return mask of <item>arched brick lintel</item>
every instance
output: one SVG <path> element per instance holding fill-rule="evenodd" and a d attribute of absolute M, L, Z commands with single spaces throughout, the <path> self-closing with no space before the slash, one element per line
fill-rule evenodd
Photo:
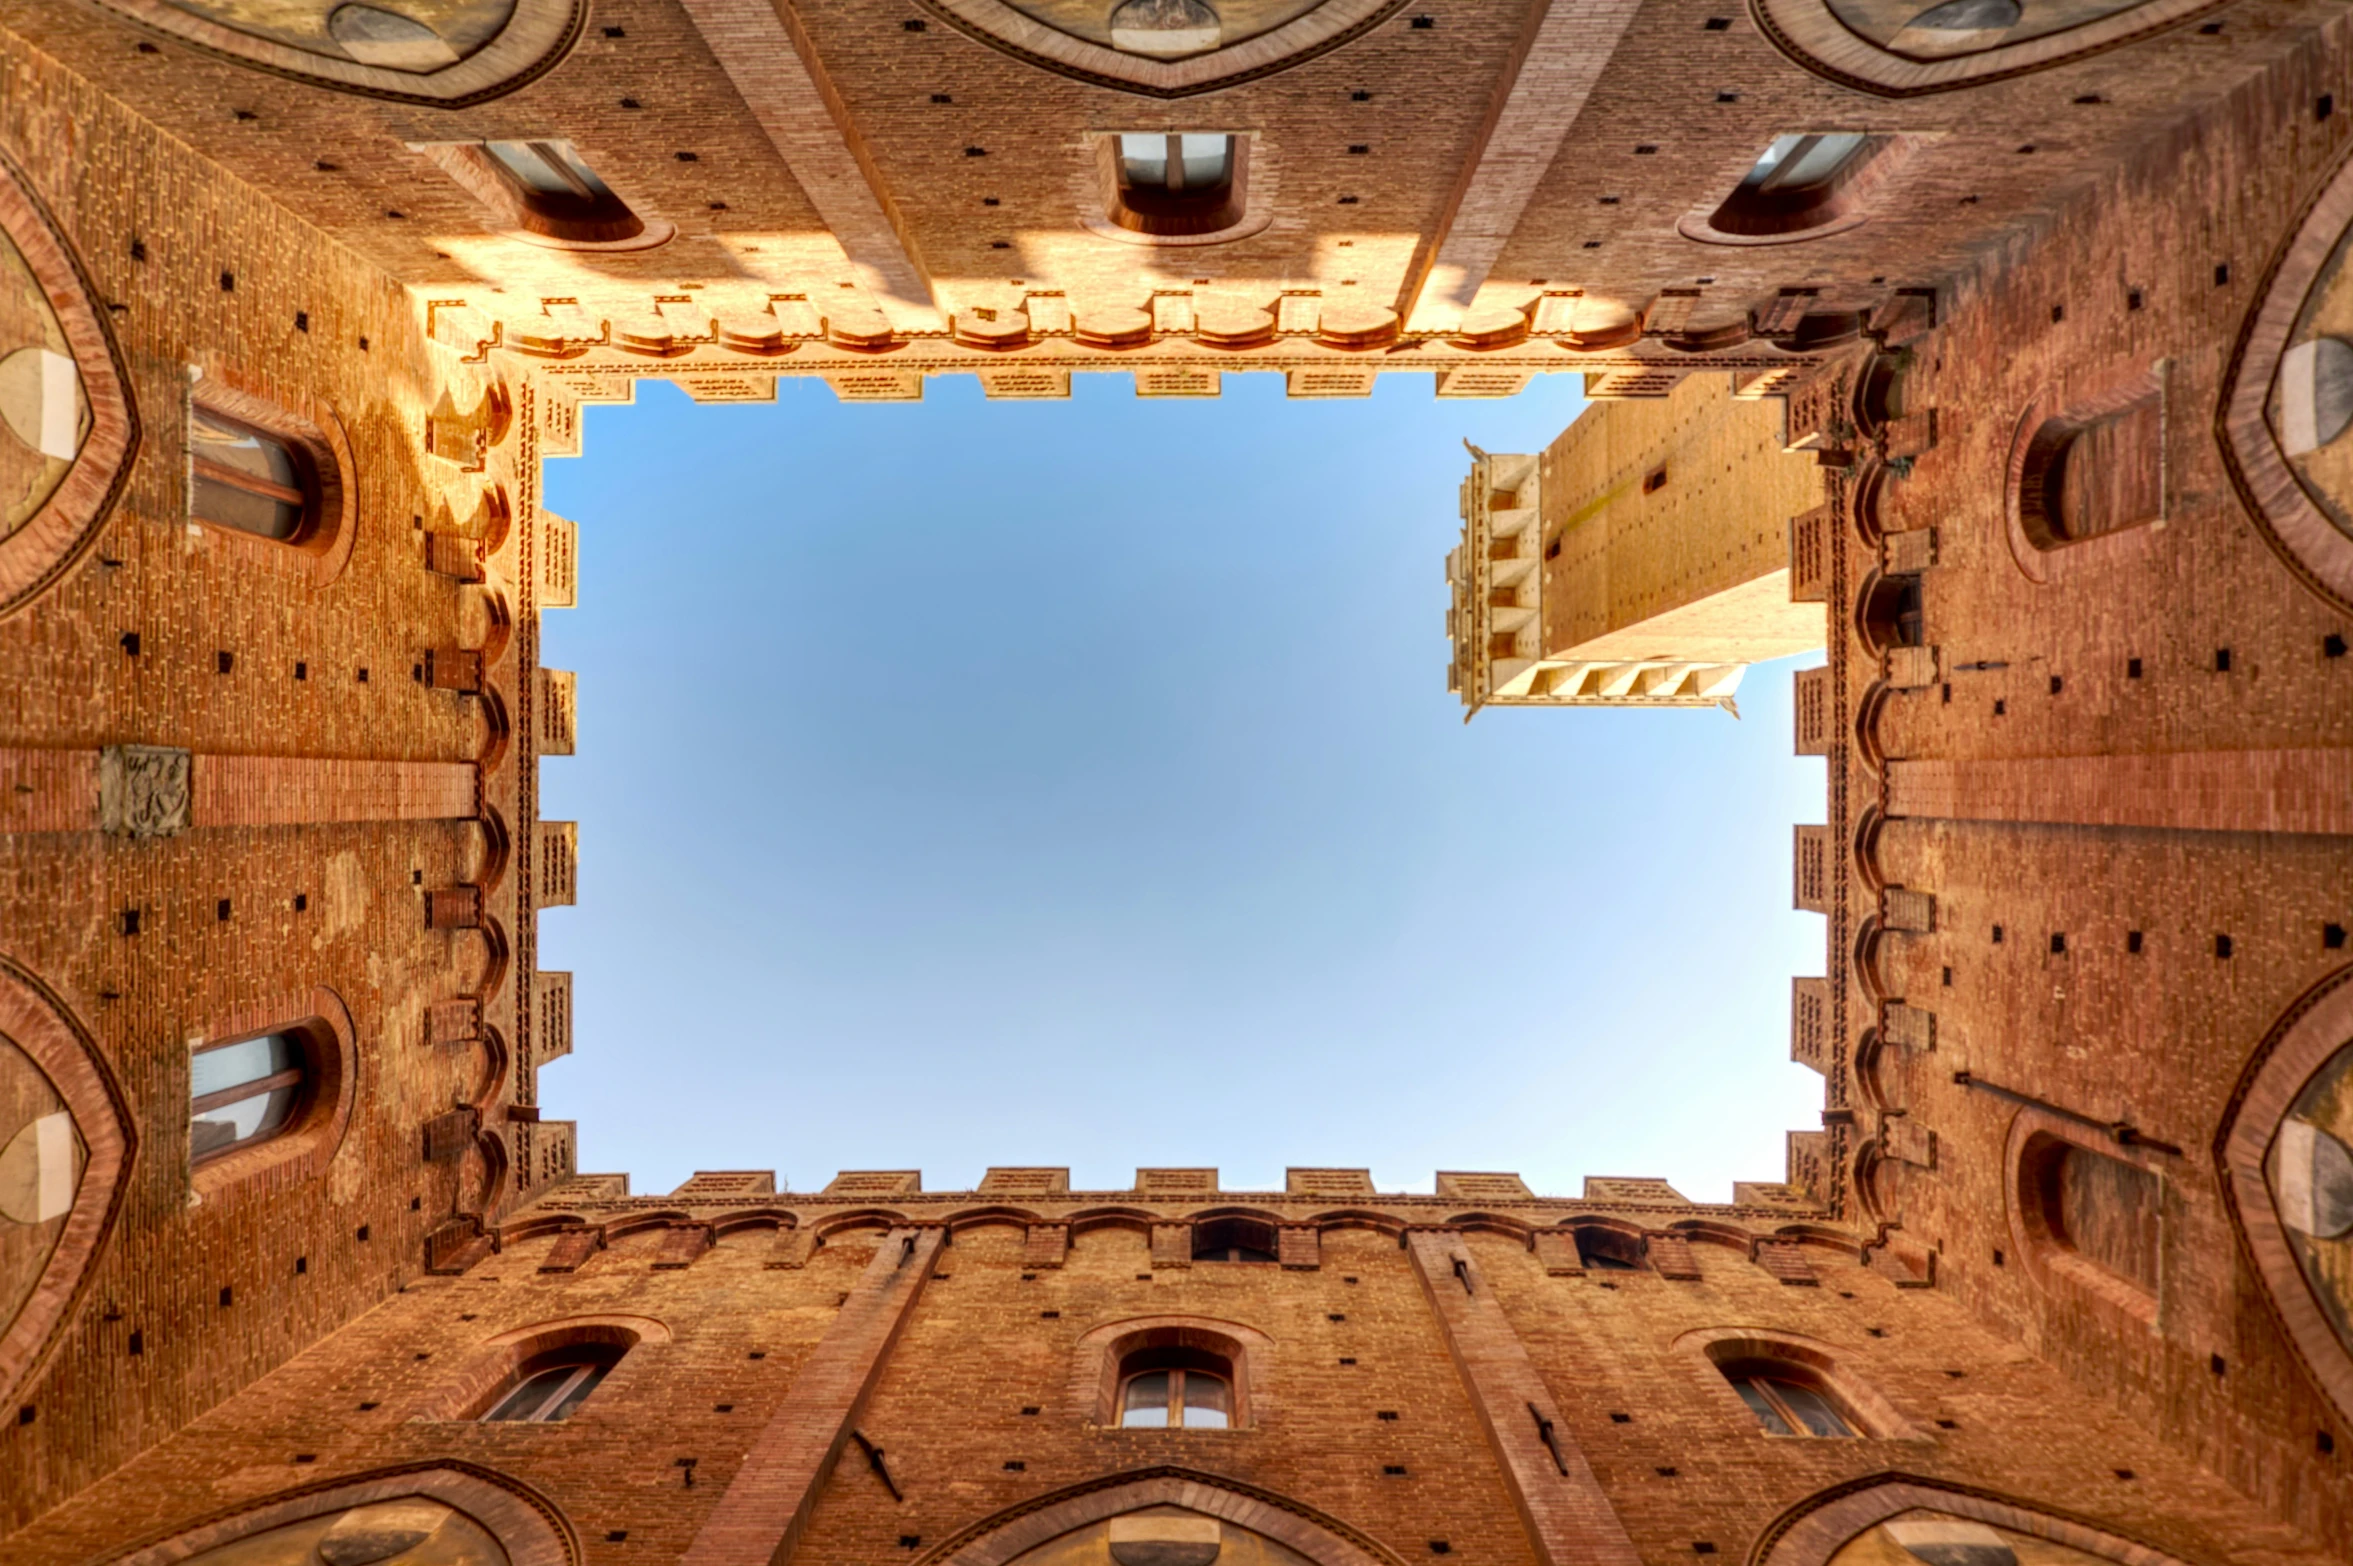
<path fill-rule="evenodd" d="M 90 428 L 62 481 L 39 510 L 0 543 L 0 618 L 25 609 L 61 582 L 95 543 L 120 494 L 139 443 L 140 428 L 120 353 L 80 264 L 25 177 L 4 157 L 0 157 L 0 226 L 40 286 L 67 342 L 89 411 Z"/>
<path fill-rule="evenodd" d="M 2226 371 L 2217 434 L 2232 481 L 2263 537 L 2299 580 L 2337 608 L 2353 611 L 2353 538 L 2340 531 L 2308 494 L 2275 439 L 2266 412 L 2272 389 L 2304 304 L 2353 220 L 2353 159 L 2348 159 L 2321 189 L 2262 282 L 2259 305 L 2250 312 Z"/>
<path fill-rule="evenodd" d="M 239 1539 L 318 1516 L 378 1502 L 420 1496 L 439 1501 L 464 1514 L 499 1540 L 513 1566 L 578 1566 L 582 1554 L 572 1529 L 554 1503 L 513 1479 L 472 1465 L 450 1463 L 407 1466 L 307 1488 L 206 1521 L 122 1557 L 115 1566 L 169 1566 Z"/>
<path fill-rule="evenodd" d="M 28 971 L 0 955 L 0 1033 L 23 1051 L 63 1097 L 87 1152 L 84 1170 L 60 1235 L 32 1291 L 14 1318 L 0 1327 L 0 1402 L 12 1399 L 44 1355 L 81 1292 L 94 1259 L 101 1253 L 119 1210 L 123 1183 L 138 1140 L 122 1093 L 89 1036 L 67 1006 Z"/>
<path fill-rule="evenodd" d="M 2304 994 L 2277 1021 L 2249 1065 L 2217 1138 L 2216 1160 L 2223 1172 L 2230 1211 L 2244 1253 L 2265 1285 L 2265 1292 L 2305 1367 L 2344 1417 L 2353 1421 L 2353 1352 L 2339 1336 L 2304 1275 L 2266 1179 L 2265 1163 L 2275 1135 L 2307 1083 L 2353 1036 L 2353 967 L 2339 969 Z"/>
<path fill-rule="evenodd" d="M 1092 1523 L 1153 1505 L 1175 1505 L 1216 1517 L 1270 1538 L 1321 1566 L 1403 1566 L 1396 1557 L 1371 1538 L 1330 1517 L 1254 1487 L 1206 1473 L 1167 1467 L 1132 1472 L 1048 1495 L 973 1525 L 925 1556 L 917 1566 L 1001 1566 L 1038 1545 Z"/>
<path fill-rule="evenodd" d="M 1762 1532 L 1749 1557 L 1749 1566 L 1823 1566 L 1846 1544 L 1879 1523 L 1915 1510 L 1930 1510 L 2045 1539 L 2126 1566 L 2189 1566 L 2177 1557 L 2064 1514 L 2034 1510 L 1992 1494 L 1895 1473 L 1871 1477 L 1819 1493 L 1793 1507 Z"/>

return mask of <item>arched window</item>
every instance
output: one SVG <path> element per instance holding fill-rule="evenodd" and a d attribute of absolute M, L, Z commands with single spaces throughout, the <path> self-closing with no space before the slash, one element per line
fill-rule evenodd
<path fill-rule="evenodd" d="M 1799 1365 L 1779 1361 L 1735 1360 L 1719 1367 L 1768 1435 L 1827 1438 L 1849 1438 L 1859 1435 L 1858 1425 L 1842 1408 L 1819 1377 Z"/>
<path fill-rule="evenodd" d="M 1746 238 L 1788 236 L 1826 227 L 1852 212 L 1858 178 L 1885 146 L 1885 139 L 1857 132 L 1791 133 L 1774 139 L 1736 189 L 1709 215 L 1708 226 L 1720 234 Z"/>
<path fill-rule="evenodd" d="M 527 1362 L 513 1384 L 493 1401 L 480 1417 L 483 1422 L 559 1422 L 569 1417 L 619 1361 L 625 1351 L 623 1345 L 600 1342 L 572 1344 Z"/>
<path fill-rule="evenodd" d="M 1922 586 L 1918 575 L 1880 575 L 1867 586 L 1859 609 L 1860 628 L 1873 650 L 1881 653 L 1893 647 L 1926 645 Z"/>
<path fill-rule="evenodd" d="M 1230 134 L 1124 133 L 1111 139 L 1109 151 L 1113 166 L 1113 196 L 1109 218 L 1121 229 L 1156 236 L 1206 235 L 1233 226 L 1242 220 L 1241 179 L 1243 156 L 1241 139 Z"/>
<path fill-rule="evenodd" d="M 2126 1283 L 2144 1295 L 2155 1296 L 2159 1285 L 2162 1185 L 2154 1173 L 2101 1152 L 2053 1137 L 2043 1137 L 2028 1146 L 2023 1174 L 2044 1238 L 2059 1250 Z"/>
<path fill-rule="evenodd" d="M 1203 1349 L 1166 1347 L 1136 1351 L 1122 1360 L 1118 1423 L 1125 1428 L 1226 1429 L 1234 1424 L 1235 1406 L 1230 1361 Z"/>
<path fill-rule="evenodd" d="M 1272 1225 L 1245 1218 L 1223 1218 L 1197 1224 L 1194 1230 L 1193 1261 L 1206 1263 L 1227 1262 L 1275 1262 L 1277 1240 Z"/>
<path fill-rule="evenodd" d="M 191 1058 L 191 1163 L 199 1164 L 280 1136 L 297 1124 L 311 1102 L 315 1076 L 314 1047 L 305 1031 L 292 1029 L 201 1047 Z"/>
<path fill-rule="evenodd" d="M 1632 1236 L 1605 1229 L 1588 1227 L 1575 1230 L 1575 1242 L 1580 1265 L 1589 1270 L 1618 1271 L 1640 1270 L 1640 1242 Z"/>
<path fill-rule="evenodd" d="M 2164 510 L 2163 399 L 2153 392 L 2117 408 L 2082 417 L 2058 416 L 2044 421 L 2027 443 L 2017 499 L 2020 523 L 2030 543 L 2044 551 L 2161 519 Z"/>
<path fill-rule="evenodd" d="M 301 543 L 316 529 L 322 509 L 318 460 L 303 442 L 279 436 L 200 404 L 191 410 L 190 440 L 193 475 L 190 513 L 193 520 L 285 543 Z"/>
<path fill-rule="evenodd" d="M 635 239 L 645 232 L 645 224 L 592 170 L 567 140 L 485 141 L 481 149 L 494 173 L 505 183 L 518 208 L 520 228 L 528 233 L 571 243 L 611 243 Z"/>

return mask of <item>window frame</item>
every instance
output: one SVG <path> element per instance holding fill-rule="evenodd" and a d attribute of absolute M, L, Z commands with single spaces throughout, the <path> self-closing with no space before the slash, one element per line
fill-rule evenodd
<path fill-rule="evenodd" d="M 487 209 L 488 225 L 496 235 L 548 248 L 595 253 L 635 252 L 659 247 L 674 237 L 676 227 L 619 191 L 571 138 L 553 136 L 488 136 L 457 141 L 408 143 L 409 148 L 432 162 Z M 494 147 L 525 147 L 592 207 L 607 201 L 609 211 L 568 216 L 552 211 L 553 192 L 537 191 L 513 161 L 490 150 Z"/>
<path fill-rule="evenodd" d="M 2075 1294 L 2152 1329 L 2157 1325 L 2170 1271 L 2167 1205 L 2177 1199 L 2169 1172 L 2157 1155 L 2142 1147 L 2101 1137 L 2039 1106 L 2021 1106 L 2004 1150 L 2012 1247 L 2031 1278 L 2048 1292 Z M 2069 1149 L 2104 1157 L 2139 1170 L 2155 1181 L 2156 1223 L 2155 1288 L 2149 1288 L 2080 1252 L 2061 1228 L 2054 1228 L 2049 1219 L 2047 1185 L 2055 1158 Z"/>
<path fill-rule="evenodd" d="M 322 1051 L 315 1035 L 315 1018 L 214 1040 L 208 1039 L 190 1049 L 189 1167 L 192 1172 L 300 1134 L 311 1119 L 320 1099 Z M 299 1057 L 299 1064 L 203 1094 L 194 1092 L 194 1063 L 198 1058 L 259 1040 L 284 1037 Z M 280 1118 L 245 1136 L 200 1152 L 195 1148 L 195 1126 L 201 1113 L 272 1093 L 281 1085 L 297 1089 Z"/>
<path fill-rule="evenodd" d="M 1249 237 L 1265 229 L 1272 218 L 1271 187 L 1256 134 L 1245 130 L 1139 128 L 1098 133 L 1087 153 L 1091 190 L 1080 214 L 1082 226 L 1099 236 L 1147 246 L 1189 246 L 1226 243 Z M 1122 145 L 1129 137 L 1162 136 L 1174 141 L 1187 137 L 1220 136 L 1227 141 L 1223 198 L 1213 210 L 1188 215 L 1176 211 L 1155 213 L 1153 201 L 1133 202 Z"/>
<path fill-rule="evenodd" d="M 1783 1365 L 1744 1362 L 1731 1366 L 1719 1366 L 1726 1380 L 1754 1416 L 1766 1436 L 1777 1439 L 1858 1439 L 1865 1433 L 1854 1418 L 1827 1386 L 1815 1377 L 1800 1377 Z M 1834 1432 L 1819 1431 L 1782 1392 L 1783 1387 L 1810 1393 L 1841 1428 Z M 1777 1430 L 1766 1420 L 1767 1410 L 1786 1428 Z"/>
<path fill-rule="evenodd" d="M 1725 1418 L 1740 1420 L 1763 1436 L 1771 1434 L 1737 1386 L 1739 1380 L 1759 1377 L 1790 1382 L 1820 1396 L 1853 1433 L 1848 1437 L 1794 1436 L 1780 1439 L 1798 1439 L 1933 1442 L 1936 1434 L 1895 1406 L 1865 1375 L 1860 1352 L 1785 1330 L 1743 1327 L 1695 1328 L 1676 1337 L 1675 1348 L 1694 1357 L 1720 1391 Z"/>
<path fill-rule="evenodd" d="M 1734 171 L 1717 196 L 1688 211 L 1676 226 L 1683 237 L 1702 243 L 1737 246 L 1770 246 L 1823 238 L 1855 228 L 1867 220 L 1869 203 L 1924 138 L 1921 134 L 1845 129 L 1819 129 L 1779 132 Z M 1774 177 L 1799 164 L 1817 143 L 1828 137 L 1856 137 L 1855 146 L 1819 181 L 1797 186 L 1777 185 Z M 1786 142 L 1795 144 L 1764 173 L 1767 158 Z"/>
<path fill-rule="evenodd" d="M 1237 1427 L 1235 1383 L 1231 1369 L 1223 1372 L 1192 1366 L 1168 1366 L 1123 1370 L 1116 1395 L 1117 1429 L 1206 1429 L 1229 1430 Z M 1155 1375 L 1169 1378 L 1165 1412 L 1171 1417 L 1165 1424 L 1131 1423 L 1128 1418 L 1132 1390 L 1137 1382 Z M 1191 1406 L 1186 1395 L 1186 1379 L 1189 1375 L 1205 1378 L 1222 1388 L 1222 1421 L 1214 1425 L 1192 1425 L 1184 1418 Z"/>
<path fill-rule="evenodd" d="M 340 1149 L 356 1100 L 355 1033 L 349 1011 L 333 990 L 323 987 L 290 991 L 222 1017 L 190 1039 L 187 1068 L 193 1076 L 193 1056 L 217 1039 L 224 1046 L 274 1034 L 297 1034 L 301 1038 L 310 1075 L 303 1101 L 273 1136 L 242 1142 L 200 1159 L 193 1156 L 193 1131 L 180 1157 L 192 1202 L 203 1203 L 229 1196 L 253 1180 L 281 1190 L 285 1181 L 310 1179 L 323 1174 Z M 192 1079 L 186 1086 L 192 1129 L 194 1096 Z"/>
<path fill-rule="evenodd" d="M 351 556 L 357 524 L 353 455 L 334 408 L 320 399 L 281 403 L 247 389 L 241 373 L 192 364 L 187 368 L 188 386 L 181 407 L 180 447 L 183 463 L 182 513 L 189 531 L 230 558 L 263 570 L 293 570 L 307 574 L 313 585 L 326 585 L 341 575 Z M 197 421 L 201 415 L 247 430 L 287 450 L 309 485 L 304 517 L 290 536 L 281 538 L 200 516 Z M 240 480 L 215 480 L 245 487 Z"/>
<path fill-rule="evenodd" d="M 628 1345 L 592 1340 L 575 1341 L 528 1359 L 496 1388 L 472 1422 L 484 1424 L 558 1424 L 568 1422 L 619 1365 L 628 1352 Z M 502 1417 L 502 1412 L 531 1387 L 560 1376 L 551 1389 L 543 1395 L 531 1413 Z"/>
<path fill-rule="evenodd" d="M 202 395 L 192 400 L 188 426 L 188 454 L 190 473 L 188 514 L 190 522 L 216 531 L 231 532 L 269 543 L 298 548 L 308 543 L 321 528 L 325 507 L 325 488 L 321 476 L 321 454 L 305 439 L 224 410 Z M 197 432 L 207 421 L 278 448 L 295 474 L 298 485 L 288 487 L 205 456 L 205 438 Z M 208 482 L 297 508 L 294 523 L 282 536 L 203 514 L 201 497 Z"/>

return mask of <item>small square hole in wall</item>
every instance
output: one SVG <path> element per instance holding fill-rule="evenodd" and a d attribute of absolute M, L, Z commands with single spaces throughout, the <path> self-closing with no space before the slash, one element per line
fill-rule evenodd
<path fill-rule="evenodd" d="M 2142 954 L 2144 947 L 2144 935 L 2142 931 L 2136 930 L 2129 930 L 2126 937 L 2126 950 L 2131 954 Z"/>
<path fill-rule="evenodd" d="M 1026 1462 L 1022 1460 L 1007 1460 L 1002 1464 L 1004 1471 L 1026 1471 Z"/>
<path fill-rule="evenodd" d="M 1330 1322 L 1337 1323 L 1345 1322 L 1346 1318 L 1345 1313 L 1328 1313 L 1327 1318 Z"/>
<path fill-rule="evenodd" d="M 2049 949 L 2052 955 L 2064 955 L 2067 949 L 2066 944 L 2066 935 L 2062 932 L 2055 932 L 2050 936 Z"/>
<path fill-rule="evenodd" d="M 1692 1545 L 1693 1553 L 1700 1555 L 1712 1555 L 1716 1553 L 1716 1545 L 1710 1541 L 1694 1541 Z"/>
<path fill-rule="evenodd" d="M 1953 980 L 1953 970 L 1949 965 L 1941 968 L 1941 986 L 1946 987 L 1951 987 Z"/>
<path fill-rule="evenodd" d="M 224 1286 L 219 1290 L 218 1303 L 221 1308 L 229 1308 L 233 1302 L 233 1288 L 229 1286 Z"/>
<path fill-rule="evenodd" d="M 1428 1542 L 1428 1547 L 1431 1553 L 1437 1555 L 1445 1555 L 1451 1553 L 1451 1546 L 1449 1542 L 1444 1540 L 1432 1540 Z"/>
<path fill-rule="evenodd" d="M 2217 287 L 2228 286 L 2232 278 L 2229 263 L 2218 263 L 2214 268 L 2214 282 Z"/>
<path fill-rule="evenodd" d="M 1714 32 L 1728 31 L 1731 27 L 1733 21 L 1728 17 L 1710 17 L 1703 22 L 1703 30 Z"/>
<path fill-rule="evenodd" d="M 2333 94 L 2322 94 L 2315 100 L 2314 115 L 2316 121 L 2325 121 L 2332 117 L 2335 108 Z"/>
<path fill-rule="evenodd" d="M 1154 1276 L 1151 1272 L 1135 1274 L 1135 1281 L 1152 1281 Z"/>
<path fill-rule="evenodd" d="M 2115 1476 L 2119 1481 L 2130 1482 L 2136 1479 L 2137 1475 L 2133 1469 L 2120 1467 L 2113 1470 Z"/>
<path fill-rule="evenodd" d="M 1384 1476 L 1407 1476 L 1407 1470 L 1406 1465 L 1384 1465 L 1382 1471 Z"/>
<path fill-rule="evenodd" d="M 231 652 L 223 650 L 216 652 L 216 672 L 225 675 L 233 672 L 234 662 L 234 657 Z"/>
<path fill-rule="evenodd" d="M 124 936 L 134 936 L 140 933 L 141 921 L 141 910 L 134 908 L 121 911 L 119 918 L 119 929 Z"/>
<path fill-rule="evenodd" d="M 735 1405 L 728 1403 L 713 1404 L 713 1412 L 724 1414 L 733 1413 Z"/>
<path fill-rule="evenodd" d="M 1993 714 L 1998 717 L 2006 714 L 2006 700 L 1997 698 L 1993 707 Z"/>
<path fill-rule="evenodd" d="M 2003 926 L 1996 924 L 1991 927 L 1991 944 L 2002 944 L 2005 938 L 2005 934 Z"/>
<path fill-rule="evenodd" d="M 760 1361 L 766 1358 L 766 1351 L 750 1351 L 747 1355 L 747 1359 L 753 1361 Z"/>
<path fill-rule="evenodd" d="M 2145 298 L 2142 290 L 2136 288 L 2127 290 L 2127 307 L 2129 311 L 2138 311 L 2144 307 Z"/>
<path fill-rule="evenodd" d="M 1354 1357 L 1341 1357 L 1338 1361 L 1339 1365 L 1345 1367 L 1355 1366 L 1358 1362 Z"/>
<path fill-rule="evenodd" d="M 2127 670 L 2127 678 L 2136 680 L 2143 677 L 2143 661 L 2137 657 L 2128 659 Z"/>
<path fill-rule="evenodd" d="M 2218 673 L 2225 673 L 2230 672 L 2232 665 L 2232 650 L 2226 647 L 2216 649 L 2214 656 L 2214 671 Z"/>
<path fill-rule="evenodd" d="M 1996 1248 L 1992 1253 L 1992 1262 L 1995 1267 L 2000 1268 L 2006 1266 L 2006 1256 L 2004 1251 Z"/>
<path fill-rule="evenodd" d="M 412 869 L 412 885 L 421 885 L 423 878 L 421 869 Z"/>
<path fill-rule="evenodd" d="M 2064 321 L 2065 315 L 2065 306 L 2061 304 L 2054 304 L 2051 308 L 2050 317 L 2052 324 L 2058 324 Z"/>
<path fill-rule="evenodd" d="M 293 678 L 299 681 L 307 681 L 307 663 L 299 661 L 294 665 Z"/>
<path fill-rule="evenodd" d="M 1032 1405 L 1022 1407 L 1019 1412 L 1022 1417 L 1036 1417 L 1041 1411 L 1039 1406 Z"/>
<path fill-rule="evenodd" d="M 2322 931 L 2322 942 L 2324 949 L 2335 950 L 2343 949 L 2347 943 L 2347 931 L 2344 925 L 2332 922 L 2324 925 Z"/>
<path fill-rule="evenodd" d="M 1653 1471 L 1660 1477 L 1679 1477 L 1679 1470 L 1673 1466 L 1656 1466 Z"/>
<path fill-rule="evenodd" d="M 1376 1419 L 1385 1422 L 1393 1422 L 1399 1419 L 1398 1411 L 1391 1410 L 1382 1410 L 1376 1412 Z"/>
<path fill-rule="evenodd" d="M 2049 693 L 2055 697 L 2063 692 L 2063 677 L 2056 675 L 2049 677 Z"/>
<path fill-rule="evenodd" d="M 370 1227 L 363 1224 L 355 1230 L 355 1240 L 360 1243 L 367 1243 L 370 1238 Z"/>
<path fill-rule="evenodd" d="M 1041 1310 L 1039 1314 L 1040 1319 L 1059 1319 L 1061 1312 L 1058 1310 Z"/>
<path fill-rule="evenodd" d="M 2218 1377 L 2223 1376 L 2227 1373 L 2227 1363 L 2224 1356 L 2218 1353 L 2210 1354 L 2209 1368 L 2212 1374 Z"/>
<path fill-rule="evenodd" d="M 122 633 L 119 639 L 119 646 L 126 655 L 132 657 L 139 656 L 141 645 L 140 633 L 134 631 Z"/>
<path fill-rule="evenodd" d="M 360 683 L 367 683 L 370 677 L 368 668 L 362 667 L 356 670 L 357 681 Z"/>
<path fill-rule="evenodd" d="M 226 922 L 232 918 L 232 901 L 228 899 L 221 899 L 216 902 L 216 920 Z"/>
<path fill-rule="evenodd" d="M 2315 1449 L 2322 1456 L 2332 1455 L 2335 1449 L 2335 1441 L 2332 1433 L 2326 1430 L 2317 1430 L 2315 1434 Z"/>
<path fill-rule="evenodd" d="M 898 1540 L 899 1547 L 912 1550 L 921 1548 L 922 1537 L 918 1535 L 899 1535 Z"/>
<path fill-rule="evenodd" d="M 1624 1412 L 1612 1411 L 1609 1416 L 1611 1422 L 1621 1424 L 1632 1422 L 1633 1415 Z"/>
<path fill-rule="evenodd" d="M 2227 959 L 2233 956 L 2233 938 L 2227 934 L 2217 934 L 2214 939 L 2214 956 L 2219 959 Z"/>

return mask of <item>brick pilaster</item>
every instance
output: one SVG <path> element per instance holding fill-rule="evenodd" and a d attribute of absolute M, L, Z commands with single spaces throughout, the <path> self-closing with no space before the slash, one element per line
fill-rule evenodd
<path fill-rule="evenodd" d="M 685 1566 L 772 1566 L 789 1558 L 815 1507 L 820 1493 L 865 1406 L 890 1351 L 919 1297 L 945 1239 L 944 1229 L 893 1228 L 794 1381 L 788 1394 L 746 1455 L 741 1467 L 682 1559 Z"/>
<path fill-rule="evenodd" d="M 1445 1231 L 1413 1231 L 1408 1236 L 1409 1250 L 1450 1352 L 1484 1428 L 1536 1554 L 1543 1566 L 1638 1566 L 1639 1555 L 1567 1427 L 1526 1350 L 1482 1276 L 1461 1236 Z"/>

